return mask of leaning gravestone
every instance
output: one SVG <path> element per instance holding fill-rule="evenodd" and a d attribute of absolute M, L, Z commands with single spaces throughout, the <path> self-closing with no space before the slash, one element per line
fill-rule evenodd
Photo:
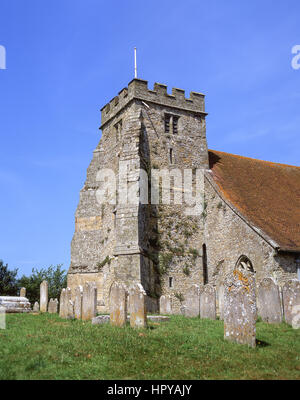
<path fill-rule="evenodd" d="M 36 301 L 34 304 L 33 308 L 33 312 L 39 312 L 39 303 Z"/>
<path fill-rule="evenodd" d="M 300 318 L 299 313 L 300 315 L 300 281 L 294 280 L 290 280 L 285 283 L 282 289 L 283 306 L 284 312 L 285 322 L 290 325 L 296 328 L 298 324 L 297 322 Z"/>
<path fill-rule="evenodd" d="M 186 293 L 184 297 L 183 305 L 182 310 L 183 315 L 187 317 L 199 317 L 200 313 L 200 288 L 197 284 L 193 284 Z"/>
<path fill-rule="evenodd" d="M 110 324 L 116 326 L 122 327 L 126 324 L 127 316 L 127 292 L 126 288 L 122 283 L 114 282 L 111 287 L 110 292 Z"/>
<path fill-rule="evenodd" d="M 129 300 L 131 305 L 130 316 L 130 326 L 136 328 L 145 328 L 147 325 L 146 301 L 146 293 L 143 287 L 140 283 L 135 283 L 130 287 L 129 292 Z"/>
<path fill-rule="evenodd" d="M 224 285 L 225 289 L 224 304 L 224 339 L 236 342 L 242 344 L 247 344 L 252 347 L 256 347 L 256 322 L 257 316 L 254 274 L 248 271 L 240 271 L 236 270 L 227 275 Z"/>
<path fill-rule="evenodd" d="M 214 287 L 208 284 L 203 287 L 203 289 L 200 295 L 200 318 L 212 319 L 216 319 L 216 293 Z"/>
<path fill-rule="evenodd" d="M 43 312 L 47 312 L 48 300 L 48 283 L 47 281 L 43 281 L 40 285 L 40 311 Z"/>
<path fill-rule="evenodd" d="M 160 314 L 172 314 L 171 296 L 167 295 L 164 295 L 160 297 Z"/>
<path fill-rule="evenodd" d="M 282 323 L 282 314 L 280 297 L 279 288 L 275 283 L 272 278 L 264 278 L 260 283 L 257 292 L 257 302 L 258 314 L 262 319 L 265 322 L 272 324 Z"/>
<path fill-rule="evenodd" d="M 20 290 L 20 297 L 26 297 L 26 288 L 24 287 L 23 286 Z"/>
<path fill-rule="evenodd" d="M 75 290 L 74 309 L 74 317 L 77 319 L 81 319 L 82 313 L 82 294 L 83 290 L 82 286 L 78 285 Z"/>
<path fill-rule="evenodd" d="M 57 313 L 58 311 L 58 301 L 57 299 L 53 299 L 51 298 L 48 305 L 48 313 Z"/>
<path fill-rule="evenodd" d="M 219 286 L 217 291 L 218 295 L 218 300 L 219 316 L 220 320 L 224 320 L 224 285 L 222 282 Z"/>
<path fill-rule="evenodd" d="M 83 286 L 82 307 L 82 320 L 91 320 L 96 316 L 97 310 L 97 288 L 95 282 L 86 282 L 84 286 Z"/>

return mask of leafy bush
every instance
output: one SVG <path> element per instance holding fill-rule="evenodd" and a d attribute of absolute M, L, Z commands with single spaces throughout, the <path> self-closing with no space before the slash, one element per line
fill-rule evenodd
<path fill-rule="evenodd" d="M 8 264 L 4 265 L 3 261 L 1 259 L 0 261 L 0 295 L 5 296 L 17 296 L 17 292 L 18 288 L 17 279 L 16 277 L 18 272 L 18 269 L 10 270 L 8 268 Z"/>
<path fill-rule="evenodd" d="M 51 266 L 46 269 L 41 269 L 39 272 L 37 269 L 33 268 L 30 276 L 23 275 L 18 281 L 18 288 L 25 287 L 26 289 L 26 296 L 30 302 L 40 301 L 40 285 L 42 281 L 46 280 L 48 283 L 48 294 L 49 298 L 56 298 L 59 300 L 62 288 L 67 287 L 67 276 L 66 271 L 61 269 L 63 264 L 59 264 L 55 266 Z"/>

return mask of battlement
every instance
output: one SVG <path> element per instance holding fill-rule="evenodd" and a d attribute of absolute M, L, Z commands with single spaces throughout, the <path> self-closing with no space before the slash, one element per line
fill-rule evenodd
<path fill-rule="evenodd" d="M 167 94 L 167 86 L 159 83 L 155 83 L 153 90 L 148 89 L 148 81 L 138 79 L 134 79 L 128 84 L 128 88 L 122 89 L 116 97 L 115 97 L 101 109 L 102 114 L 101 121 L 102 126 L 112 118 L 133 99 L 137 99 L 143 101 L 163 105 L 169 107 L 185 110 L 206 115 L 205 108 L 204 94 L 195 92 L 190 92 L 190 98 L 186 98 L 184 89 L 172 88 L 172 94 Z"/>

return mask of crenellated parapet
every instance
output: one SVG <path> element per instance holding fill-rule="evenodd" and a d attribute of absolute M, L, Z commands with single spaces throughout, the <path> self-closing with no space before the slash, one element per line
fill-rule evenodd
<path fill-rule="evenodd" d="M 148 81 L 139 79 L 134 79 L 128 84 L 128 88 L 122 89 L 116 97 L 115 97 L 101 109 L 102 116 L 101 121 L 101 128 L 105 124 L 124 108 L 126 105 L 134 99 L 140 100 L 146 102 L 157 104 L 201 114 L 206 115 L 205 110 L 205 94 L 194 92 L 190 92 L 190 98 L 186 98 L 184 89 L 172 88 L 172 94 L 167 94 L 167 86 L 159 83 L 155 83 L 153 90 L 148 89 Z"/>

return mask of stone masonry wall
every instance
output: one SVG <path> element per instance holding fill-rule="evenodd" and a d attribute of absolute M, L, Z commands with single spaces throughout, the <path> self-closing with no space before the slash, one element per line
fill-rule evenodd
<path fill-rule="evenodd" d="M 68 275 L 68 285 L 73 292 L 78 284 L 83 285 L 85 281 L 96 281 L 98 292 L 98 311 L 108 311 L 109 290 L 113 280 L 120 280 L 128 285 L 134 282 L 141 283 L 146 291 L 148 310 L 157 310 L 159 296 L 163 293 L 170 293 L 173 297 L 175 310 L 179 312 L 180 302 L 175 293 L 180 295 L 193 283 L 199 284 L 201 280 L 200 256 L 202 239 L 202 217 L 182 218 L 186 206 L 172 205 L 159 207 L 151 204 L 132 206 L 100 204 L 96 201 L 96 192 L 102 185 L 95 180 L 98 169 L 109 168 L 118 173 L 120 160 L 130 164 L 129 185 L 134 186 L 139 178 L 139 168 L 143 169 L 149 173 L 152 168 L 180 169 L 187 168 L 208 168 L 204 102 L 204 94 L 192 92 L 189 99 L 185 98 L 184 90 L 175 88 L 168 95 L 166 85 L 154 84 L 154 90 L 149 90 L 146 81 L 135 79 L 102 109 L 102 137 L 94 152 L 92 161 L 88 169 L 86 182 L 80 193 L 80 198 L 75 217 L 75 231 L 71 246 L 71 263 Z M 177 120 L 176 133 L 171 124 L 170 132 L 165 133 L 165 118 L 166 114 Z M 165 253 L 173 253 L 172 259 L 167 268 L 162 268 L 161 260 Z M 166 238 L 165 223 L 170 225 L 171 238 Z M 184 253 L 179 251 L 188 242 L 189 246 Z M 169 288 L 169 277 L 173 278 L 173 287 Z M 170 150 L 173 154 L 170 162 Z M 182 226 L 178 227 L 179 221 Z"/>
<path fill-rule="evenodd" d="M 296 271 L 295 256 L 291 255 L 278 255 L 272 246 L 257 233 L 230 208 L 223 200 L 212 186 L 207 178 L 205 181 L 205 191 L 206 211 L 204 235 L 207 248 L 207 254 L 208 274 L 209 282 L 217 286 L 221 283 L 227 273 L 233 270 L 240 256 L 244 255 L 250 259 L 256 274 L 256 282 L 259 283 L 264 277 L 272 277 L 281 287 L 286 280 L 296 277 Z"/>

